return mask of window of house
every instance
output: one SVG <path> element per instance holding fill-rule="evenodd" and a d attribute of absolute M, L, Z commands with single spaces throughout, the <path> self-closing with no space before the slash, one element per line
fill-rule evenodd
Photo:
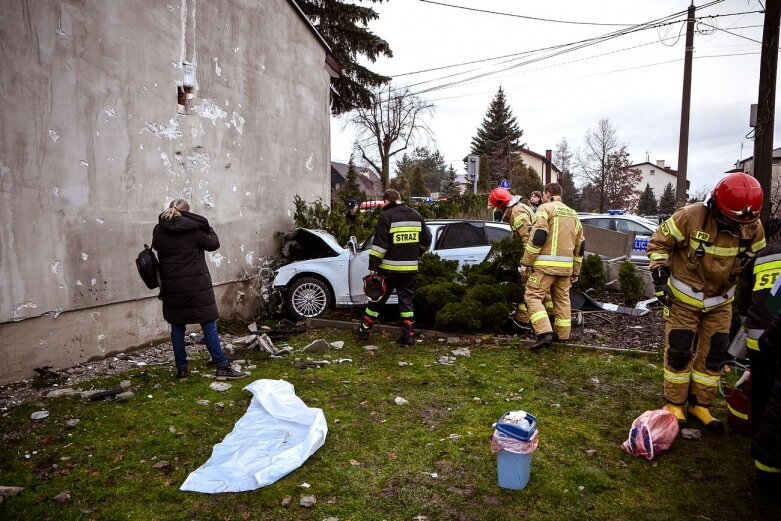
<path fill-rule="evenodd" d="M 650 170 L 650 174 L 651 176 L 655 175 L 655 170 L 653 169 Z"/>

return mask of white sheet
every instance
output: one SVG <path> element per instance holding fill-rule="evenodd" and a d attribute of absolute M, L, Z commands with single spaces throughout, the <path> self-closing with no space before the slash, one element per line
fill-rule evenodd
<path fill-rule="evenodd" d="M 232 432 L 213 448 L 212 455 L 202 466 L 190 474 L 179 490 L 207 493 L 237 492 L 257 489 L 272 483 L 299 467 L 317 450 L 324 444 L 328 429 L 323 411 L 318 408 L 310 408 L 295 394 L 293 385 L 286 381 L 262 379 L 251 383 L 245 389 L 253 394 L 253 398 L 244 416 L 237 421 Z"/>

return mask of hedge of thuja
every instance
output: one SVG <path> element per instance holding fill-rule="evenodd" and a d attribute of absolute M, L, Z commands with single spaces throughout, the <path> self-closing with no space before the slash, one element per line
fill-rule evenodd
<path fill-rule="evenodd" d="M 596 298 L 600 298 L 604 296 L 606 283 L 606 276 L 605 269 L 602 259 L 597 255 L 589 255 L 583 259 L 580 275 L 577 284 L 578 289 L 585 292 L 586 291 L 592 296 Z"/>
<path fill-rule="evenodd" d="M 620 290 L 625 304 L 629 306 L 633 306 L 643 297 L 644 285 L 644 281 L 633 263 L 627 261 L 623 263 L 619 271 L 619 277 Z"/>
<path fill-rule="evenodd" d="M 486 261 L 479 265 L 468 265 L 459 273 L 457 261 L 446 261 L 435 255 L 427 254 L 421 260 L 419 269 L 415 305 L 416 323 L 422 327 L 435 327 L 440 330 L 467 332 L 498 332 L 508 325 L 508 314 L 522 298 L 523 288 L 518 281 L 517 270 L 520 249 L 511 237 L 495 244 Z"/>

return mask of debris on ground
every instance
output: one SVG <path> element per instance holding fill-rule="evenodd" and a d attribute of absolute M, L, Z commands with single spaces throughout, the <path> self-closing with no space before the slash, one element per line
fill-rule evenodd
<path fill-rule="evenodd" d="M 344 341 L 336 341 L 330 343 L 331 347 L 334 349 L 340 350 L 341 349 L 344 347 Z"/>
<path fill-rule="evenodd" d="M 159 469 L 164 469 L 169 467 L 170 466 L 169 462 L 165 460 L 161 460 L 153 465 L 152 468 Z"/>
<path fill-rule="evenodd" d="M 317 353 L 321 353 L 329 350 L 331 346 L 326 340 L 322 339 L 318 339 L 304 347 L 302 350 L 304 352 Z"/>
<path fill-rule="evenodd" d="M 10 497 L 18 495 L 24 489 L 23 487 L 9 486 L 0 486 L 0 497 Z"/>
<path fill-rule="evenodd" d="M 316 497 L 313 495 L 302 495 L 299 502 L 300 506 L 307 508 L 310 508 L 315 506 L 316 502 Z"/>
<path fill-rule="evenodd" d="M 43 410 L 39 411 L 37 411 L 32 413 L 30 417 L 33 420 L 42 420 L 48 417 L 49 415 L 49 411 Z"/>
<path fill-rule="evenodd" d="M 288 507 L 292 501 L 292 497 L 290 495 L 286 495 L 283 499 L 281 503 L 281 506 L 284 507 Z"/>
<path fill-rule="evenodd" d="M 232 384 L 223 382 L 214 382 L 210 384 L 210 389 L 211 389 L 218 392 L 225 392 L 230 389 L 232 388 Z"/>
<path fill-rule="evenodd" d="M 466 357 L 470 357 L 471 355 L 470 349 L 466 347 L 462 347 L 464 348 L 459 348 L 451 351 L 451 354 L 456 357 L 461 356 Z"/>
<path fill-rule="evenodd" d="M 438 358 L 438 363 L 441 365 L 452 365 L 456 362 L 456 358 L 457 357 L 444 355 Z"/>
<path fill-rule="evenodd" d="M 60 388 L 62 389 L 57 389 L 50 391 L 46 394 L 46 398 L 55 398 L 77 396 L 81 397 L 82 391 L 70 388 Z"/>
<path fill-rule="evenodd" d="M 204 406 L 208 406 L 210 404 L 210 400 L 200 399 L 198 401 L 197 399 L 197 404 Z"/>
<path fill-rule="evenodd" d="M 458 337 L 452 336 L 454 337 L 449 337 L 446 339 L 446 343 L 449 344 L 457 344 L 462 343 L 462 339 L 459 337 Z"/>
<path fill-rule="evenodd" d="M 43 378 L 56 379 L 60 379 L 65 378 L 66 375 L 61 372 L 53 370 L 50 366 L 45 366 L 40 368 L 34 368 L 34 370 L 38 375 L 39 377 Z"/>
<path fill-rule="evenodd" d="M 114 401 L 125 401 L 131 398 L 135 394 L 131 391 L 127 391 L 118 394 L 114 397 Z"/>
<path fill-rule="evenodd" d="M 73 428 L 77 426 L 80 422 L 80 419 L 76 418 L 77 419 L 70 419 L 66 421 L 66 426 L 69 428 Z"/>
<path fill-rule="evenodd" d="M 692 440 L 702 440 L 702 434 L 700 430 L 691 428 L 683 428 L 680 432 L 683 439 Z"/>
<path fill-rule="evenodd" d="M 123 392 L 121 388 L 110 389 L 112 390 L 101 391 L 90 394 L 89 399 L 91 401 L 95 401 L 106 400 L 111 401 L 115 400 L 117 396 Z"/>
<path fill-rule="evenodd" d="M 122 391 L 126 391 L 125 392 L 129 390 L 132 384 L 131 383 L 129 380 L 123 380 L 120 384 L 119 386 Z"/>
<path fill-rule="evenodd" d="M 368 345 L 363 348 L 366 351 L 373 352 L 378 350 L 379 349 L 377 346 L 373 345 Z"/>
<path fill-rule="evenodd" d="M 54 497 L 53 500 L 57 501 L 62 503 L 71 501 L 71 495 L 69 491 L 63 491 Z"/>
<path fill-rule="evenodd" d="M 408 405 L 409 403 L 409 401 L 402 397 L 398 396 L 394 399 L 394 401 L 396 404 L 397 405 Z"/>

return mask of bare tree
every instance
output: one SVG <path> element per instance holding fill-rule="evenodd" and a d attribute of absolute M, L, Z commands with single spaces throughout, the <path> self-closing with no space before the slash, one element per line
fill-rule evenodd
<path fill-rule="evenodd" d="M 781 174 L 777 173 L 772 177 L 770 201 L 771 206 L 770 208 L 769 217 L 774 217 L 781 218 Z"/>
<path fill-rule="evenodd" d="M 356 129 L 357 136 L 355 145 L 364 161 L 380 175 L 384 191 L 389 185 L 390 161 L 393 156 L 405 150 L 421 133 L 430 137 L 431 133 L 423 118 L 433 113 L 434 106 L 411 92 L 408 88 L 393 88 L 390 83 L 385 86 L 375 90 L 372 95 L 373 101 L 368 107 L 356 109 L 351 115 L 349 120 Z"/>
<path fill-rule="evenodd" d="M 610 178 L 611 174 L 610 161 L 611 154 L 617 151 L 621 145 L 617 135 L 617 130 L 608 119 L 601 119 L 595 128 L 587 130 L 584 140 L 584 149 L 578 151 L 577 160 L 580 171 L 579 175 L 585 183 L 593 186 L 597 195 L 598 211 L 604 213 L 608 187 L 611 183 Z M 616 173 L 614 168 L 611 173 Z"/>
<path fill-rule="evenodd" d="M 712 190 L 712 186 L 708 185 L 701 185 L 690 194 L 688 199 L 688 203 L 701 202 L 705 201 L 706 197 L 710 194 Z"/>
<path fill-rule="evenodd" d="M 609 208 L 619 209 L 623 208 L 635 212 L 641 193 L 637 188 L 642 178 L 642 172 L 636 168 L 631 168 L 630 155 L 624 144 L 608 155 L 608 165 L 604 185 L 604 204 Z"/>

